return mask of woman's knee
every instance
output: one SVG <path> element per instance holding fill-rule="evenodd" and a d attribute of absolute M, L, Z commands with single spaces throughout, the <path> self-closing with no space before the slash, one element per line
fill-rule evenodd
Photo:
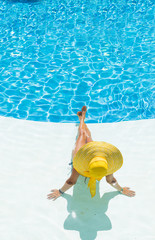
<path fill-rule="evenodd" d="M 79 128 L 79 136 L 85 136 L 86 138 L 86 133 L 85 129 L 81 128 Z"/>

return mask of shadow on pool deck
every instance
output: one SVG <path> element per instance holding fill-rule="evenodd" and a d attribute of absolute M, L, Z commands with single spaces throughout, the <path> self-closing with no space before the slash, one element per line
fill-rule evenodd
<path fill-rule="evenodd" d="M 106 231 L 111 229 L 112 227 L 111 221 L 105 213 L 107 211 L 108 207 L 109 201 L 120 193 L 116 191 L 106 193 L 101 197 L 100 198 L 99 189 L 99 183 L 96 184 L 96 196 L 93 198 L 90 197 L 89 189 L 87 188 L 87 184 L 84 184 L 83 178 L 82 176 L 80 180 L 75 186 L 73 192 L 73 196 L 68 195 L 70 194 L 65 194 L 64 197 L 67 201 L 67 209 L 69 213 L 68 217 L 67 218 L 64 223 L 64 229 L 69 230 L 79 231 L 80 236 L 81 240 L 92 240 L 96 239 L 97 233 L 99 231 Z"/>

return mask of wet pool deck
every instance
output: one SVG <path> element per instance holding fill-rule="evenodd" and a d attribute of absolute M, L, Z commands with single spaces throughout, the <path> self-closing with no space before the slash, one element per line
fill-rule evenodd
<path fill-rule="evenodd" d="M 123 166 L 115 175 L 118 181 L 121 186 L 127 186 L 136 191 L 136 197 L 130 198 L 124 196 L 120 194 L 103 180 L 97 186 L 97 195 L 92 199 L 82 176 L 80 177 L 77 184 L 65 194 L 54 202 L 46 199 L 46 196 L 52 188 L 60 188 L 70 173 L 70 167 L 68 164 L 71 160 L 71 153 L 75 142 L 78 125 L 74 124 L 60 123 L 47 123 L 19 120 L 11 118 L 0 117 L 0 206 L 0 239 L 5 240 L 57 240 L 61 239 L 66 240 L 109 240 L 113 239 L 118 240 L 153 240 L 155 237 L 154 222 L 155 201 L 154 184 L 155 180 L 154 167 L 155 120 L 148 120 L 132 121 L 117 123 L 95 124 L 89 124 L 93 139 L 99 141 L 105 141 L 111 143 L 119 148 L 123 154 L 124 160 Z"/>

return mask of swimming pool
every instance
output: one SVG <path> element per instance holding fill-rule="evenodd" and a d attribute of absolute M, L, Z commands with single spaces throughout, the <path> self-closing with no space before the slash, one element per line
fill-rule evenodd
<path fill-rule="evenodd" d="M 4 116 L 37 121 L 66 122 L 77 122 L 76 112 L 85 104 L 88 108 L 88 113 L 87 122 L 93 123 L 102 122 L 113 122 L 154 118 L 153 103 L 153 29 L 153 1 L 147 0 L 112 1 L 108 0 L 90 1 L 86 0 L 76 1 L 57 1 L 47 0 L 43 1 L 13 0 L 3 0 L 0 4 L 0 89 L 0 115 Z"/>

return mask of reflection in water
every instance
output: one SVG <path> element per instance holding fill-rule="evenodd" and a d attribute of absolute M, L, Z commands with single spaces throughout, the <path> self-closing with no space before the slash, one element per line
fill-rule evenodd
<path fill-rule="evenodd" d="M 108 208 L 108 204 L 110 200 L 119 194 L 117 191 L 106 193 L 100 198 L 99 191 L 99 183 L 97 183 L 96 192 L 96 196 L 92 199 L 90 196 L 89 189 L 87 188 L 87 184 L 84 184 L 84 179 L 83 177 L 79 177 L 79 179 L 73 190 L 73 196 L 66 194 L 64 196 L 68 203 L 67 208 L 69 214 L 67 218 L 64 223 L 64 228 L 68 230 L 74 230 L 79 231 L 81 239 L 82 240 L 93 240 L 96 238 L 98 230 L 99 231 L 103 231 L 110 230 L 112 227 L 111 221 L 105 213 L 106 212 Z"/>

